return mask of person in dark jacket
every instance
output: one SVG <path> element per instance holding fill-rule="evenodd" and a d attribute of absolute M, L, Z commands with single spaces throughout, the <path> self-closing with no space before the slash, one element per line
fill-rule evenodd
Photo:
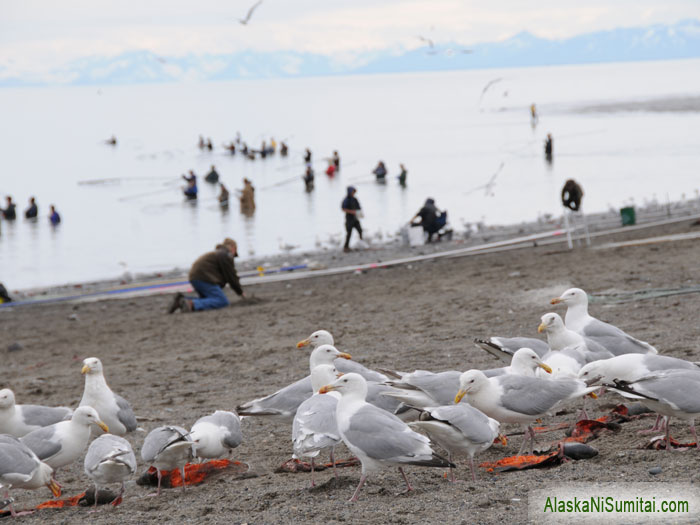
<path fill-rule="evenodd" d="M 362 230 L 359 218 L 362 214 L 359 202 L 355 196 L 356 188 L 348 185 L 346 198 L 342 201 L 341 208 L 345 214 L 346 238 L 344 246 L 344 251 L 349 253 L 350 249 L 349 244 L 353 228 L 357 230 L 361 240 L 362 238 Z"/>
<path fill-rule="evenodd" d="M 222 289 L 228 284 L 236 294 L 245 299 L 246 297 L 241 287 L 234 263 L 234 259 L 237 255 L 237 244 L 233 239 L 227 238 L 216 249 L 201 256 L 195 261 L 190 270 L 188 278 L 193 288 L 199 296 L 198 298 L 189 298 L 180 293 L 176 295 L 167 313 L 174 313 L 177 309 L 185 313 L 196 311 L 222 308 L 228 306 L 229 302 Z"/>
<path fill-rule="evenodd" d="M 59 214 L 56 210 L 54 205 L 51 205 L 50 208 L 49 220 L 53 226 L 57 226 L 61 221 L 61 218 Z"/>
<path fill-rule="evenodd" d="M 30 219 L 36 218 L 38 215 L 38 209 L 37 205 L 35 201 L 35 197 L 31 197 L 29 201 L 29 206 L 25 211 L 25 218 Z"/>
<path fill-rule="evenodd" d="M 189 176 L 182 175 L 182 177 L 189 185 L 182 191 L 188 200 L 193 200 L 197 199 L 198 190 L 197 185 L 197 177 L 193 170 L 189 170 Z"/>
<path fill-rule="evenodd" d="M 216 170 L 214 165 L 212 165 L 211 168 L 210 172 L 205 176 L 205 181 L 213 184 L 218 183 L 219 179 L 219 175 L 217 171 Z"/>
<path fill-rule="evenodd" d="M 424 232 L 428 234 L 427 242 L 430 243 L 432 240 L 432 236 L 439 231 L 440 227 L 437 219 L 440 212 L 435 205 L 434 199 L 429 198 L 425 201 L 424 205 L 411 220 L 411 226 L 422 226 Z M 413 222 L 420 217 L 421 221 L 417 223 Z"/>
<path fill-rule="evenodd" d="M 379 161 L 378 165 L 377 165 L 373 171 L 373 175 L 374 173 L 378 182 L 384 182 L 387 174 L 387 171 L 383 161 Z"/>
<path fill-rule="evenodd" d="M 2 213 L 5 220 L 11 221 L 16 219 L 16 205 L 12 200 L 12 196 L 6 196 L 7 206 L 4 210 L 0 210 Z"/>
<path fill-rule="evenodd" d="M 553 157 L 553 142 L 552 135 L 547 133 L 547 137 L 545 143 L 545 157 L 548 162 L 551 162 Z"/>
<path fill-rule="evenodd" d="M 581 186 L 572 179 L 568 179 L 562 189 L 561 197 L 563 205 L 574 211 L 578 211 L 580 208 L 583 192 Z"/>

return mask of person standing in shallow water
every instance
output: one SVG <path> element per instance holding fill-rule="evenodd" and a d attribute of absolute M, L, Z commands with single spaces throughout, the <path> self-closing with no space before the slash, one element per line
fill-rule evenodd
<path fill-rule="evenodd" d="M 198 298 L 190 298 L 181 293 L 176 294 L 168 310 L 170 314 L 178 310 L 184 313 L 196 311 L 223 308 L 230 304 L 222 289 L 228 284 L 240 298 L 246 298 L 239 281 L 233 260 L 237 255 L 237 244 L 232 238 L 226 238 L 216 249 L 201 256 L 194 262 L 188 276 L 190 283 L 199 296 Z"/>
<path fill-rule="evenodd" d="M 59 214 L 56 210 L 54 205 L 50 205 L 50 210 L 49 219 L 52 225 L 54 226 L 58 225 L 61 221 L 61 218 Z"/>
<path fill-rule="evenodd" d="M 351 251 L 349 246 L 352 230 L 357 229 L 360 239 L 362 239 L 362 229 L 359 219 L 362 214 L 361 208 L 359 202 L 355 196 L 356 192 L 356 188 L 352 186 L 348 186 L 347 190 L 347 194 L 341 205 L 341 208 L 345 215 L 346 238 L 344 246 L 344 252 L 348 252 Z"/>
<path fill-rule="evenodd" d="M 547 136 L 544 149 L 545 149 L 545 155 L 546 159 L 548 162 L 552 162 L 553 154 L 553 141 L 551 133 L 548 133 Z"/>
<path fill-rule="evenodd" d="M 32 219 L 37 217 L 38 215 L 38 209 L 37 205 L 35 201 L 35 197 L 31 197 L 29 201 L 29 206 L 25 211 L 25 218 L 28 219 Z"/>
<path fill-rule="evenodd" d="M 12 196 L 7 196 L 6 199 L 7 205 L 5 209 L 1 210 L 5 220 L 12 221 L 16 219 L 16 205 L 12 200 Z"/>
<path fill-rule="evenodd" d="M 240 201 L 240 208 L 242 213 L 247 216 L 251 216 L 255 211 L 254 187 L 249 179 L 245 178 L 243 180 L 244 184 L 244 188 L 241 192 Z"/>

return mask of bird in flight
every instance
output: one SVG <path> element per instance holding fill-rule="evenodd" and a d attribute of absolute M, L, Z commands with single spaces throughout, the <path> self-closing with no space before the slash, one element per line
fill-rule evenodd
<path fill-rule="evenodd" d="M 258 0 L 248 11 L 245 18 L 243 19 L 239 19 L 239 22 L 243 25 L 247 25 L 247 24 L 252 16 L 253 13 L 260 4 L 262 4 L 263 0 Z"/>
<path fill-rule="evenodd" d="M 431 50 L 435 49 L 434 48 L 434 43 L 431 39 L 418 35 L 417 38 L 428 45 Z"/>

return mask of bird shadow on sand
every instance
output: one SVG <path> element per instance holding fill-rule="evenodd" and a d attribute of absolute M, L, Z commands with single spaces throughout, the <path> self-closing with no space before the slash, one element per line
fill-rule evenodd
<path fill-rule="evenodd" d="M 243 307 L 247 307 L 262 304 L 268 302 L 268 299 L 263 298 L 255 296 L 256 295 L 252 295 L 244 299 L 231 303 L 230 306 L 236 308 Z"/>
<path fill-rule="evenodd" d="M 358 479 L 346 476 L 339 476 L 338 478 L 332 477 L 325 482 L 309 488 L 308 490 L 313 493 L 320 493 L 334 491 L 340 488 L 345 488 L 349 487 L 354 488 L 357 484 Z"/>

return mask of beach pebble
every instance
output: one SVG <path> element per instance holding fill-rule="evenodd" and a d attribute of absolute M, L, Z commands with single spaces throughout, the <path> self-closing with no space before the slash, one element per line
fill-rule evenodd
<path fill-rule="evenodd" d="M 304 296 L 311 296 L 313 293 L 313 291 L 311 290 L 305 290 L 303 293 Z"/>
<path fill-rule="evenodd" d="M 653 412 L 645 406 L 640 403 L 634 402 L 636 403 L 631 403 L 626 405 L 628 410 L 628 416 L 633 416 Z"/>
<path fill-rule="evenodd" d="M 649 474 L 653 475 L 657 475 L 661 473 L 662 473 L 662 468 L 657 466 L 658 467 L 653 467 L 648 470 Z"/>
<path fill-rule="evenodd" d="M 9 345 L 8 344 L 7 351 L 10 352 L 14 352 L 22 350 L 24 348 L 22 344 L 18 342 L 15 342 Z"/>
<path fill-rule="evenodd" d="M 78 319 L 78 315 L 74 313 L 73 313 L 68 316 L 68 320 L 75 321 L 79 320 Z"/>
<path fill-rule="evenodd" d="M 572 442 L 565 442 L 563 445 L 563 451 L 564 455 L 574 460 L 589 459 L 598 455 L 598 450 L 584 443 Z"/>

